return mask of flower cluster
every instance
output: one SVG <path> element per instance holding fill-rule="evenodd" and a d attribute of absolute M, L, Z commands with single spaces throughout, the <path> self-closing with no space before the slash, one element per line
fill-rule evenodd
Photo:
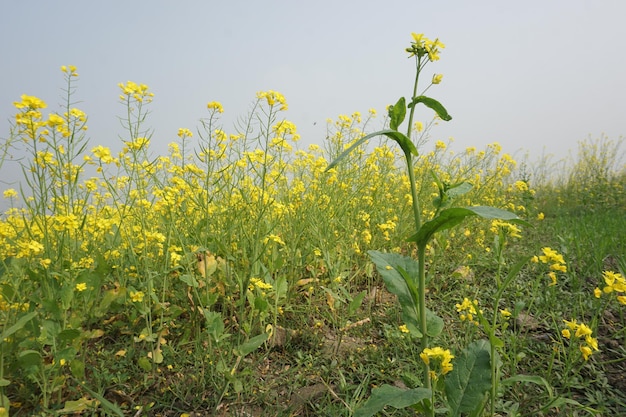
<path fill-rule="evenodd" d="M 130 298 L 133 303 L 138 303 L 143 302 L 145 296 L 144 292 L 140 291 L 130 291 L 129 294 Z"/>
<path fill-rule="evenodd" d="M 122 92 L 119 99 L 123 101 L 130 100 L 131 97 L 138 102 L 151 102 L 154 96 L 154 93 L 148 91 L 149 87 L 144 84 L 138 84 L 128 80 L 126 84 L 120 83 L 118 85 Z"/>
<path fill-rule="evenodd" d="M 567 327 L 561 331 L 562 335 L 567 339 L 572 339 L 572 332 L 574 332 L 574 337 L 583 341 L 579 347 L 585 361 L 587 361 L 593 352 L 598 350 L 598 340 L 592 336 L 592 329 L 583 323 L 578 323 L 575 319 L 571 321 L 563 320 Z"/>
<path fill-rule="evenodd" d="M 61 65 L 61 71 L 65 73 L 69 76 L 73 77 L 77 77 L 78 75 L 76 66 L 72 65 L 67 66 L 63 65 L 62 67 Z"/>
<path fill-rule="evenodd" d="M 540 262 L 544 264 L 550 264 L 548 276 L 551 280 L 550 286 L 556 285 L 557 279 L 556 272 L 560 272 L 564 273 L 567 272 L 567 267 L 562 254 L 560 254 L 556 251 L 548 247 L 542 248 L 543 255 L 539 256 L 535 256 L 532 258 L 532 262 L 536 263 Z"/>
<path fill-rule="evenodd" d="M 426 348 L 420 353 L 420 357 L 426 365 L 433 366 L 432 360 L 436 361 L 440 368 L 440 374 L 444 375 L 452 371 L 453 367 L 451 360 L 455 357 L 451 353 L 449 349 L 444 349 L 440 347 L 435 347 L 433 348 Z M 434 370 L 430 370 L 430 378 L 436 381 L 437 377 L 437 372 Z"/>
<path fill-rule="evenodd" d="M 456 305 L 457 312 L 459 313 L 459 318 L 463 321 L 467 321 L 473 324 L 478 326 L 479 322 L 475 318 L 478 312 L 482 313 L 482 310 L 478 310 L 476 308 L 478 304 L 478 300 L 471 301 L 467 298 L 464 298 L 462 303 Z"/>
<path fill-rule="evenodd" d="M 514 238 L 521 238 L 521 230 L 515 225 L 511 223 L 505 221 L 497 220 L 497 219 L 492 221 L 490 228 L 491 232 L 498 234 L 501 232 L 506 235 L 510 236 Z"/>
<path fill-rule="evenodd" d="M 214 111 L 219 113 L 223 113 L 224 110 L 223 107 L 221 103 L 216 101 L 212 101 L 207 104 L 207 108 L 210 110 L 214 110 Z"/>
<path fill-rule="evenodd" d="M 250 279 L 250 280 L 248 288 L 251 292 L 252 291 L 256 288 L 262 291 L 262 294 L 264 294 L 264 291 L 269 291 L 273 289 L 273 286 L 259 278 L 254 277 Z"/>
<path fill-rule="evenodd" d="M 614 292 L 622 295 L 617 295 L 616 297 L 619 303 L 626 305 L 626 295 L 623 293 L 626 293 L 626 280 L 620 273 L 616 273 L 612 271 L 603 271 L 603 278 L 606 285 L 601 291 L 597 286 L 594 291 L 595 298 L 601 298 L 602 293 L 609 294 Z"/>
<path fill-rule="evenodd" d="M 265 91 L 257 92 L 256 96 L 259 100 L 264 99 L 266 100 L 269 106 L 273 106 L 278 103 L 280 106 L 279 110 L 287 110 L 288 106 L 285 97 L 281 93 L 271 90 Z"/>
<path fill-rule="evenodd" d="M 410 47 L 405 50 L 412 56 L 417 56 L 420 58 L 427 55 L 430 61 L 435 61 L 439 60 L 439 50 L 445 48 L 445 45 L 437 39 L 432 40 L 424 36 L 424 34 L 420 34 L 412 33 L 413 41 Z M 440 77 L 437 81 L 441 81 Z M 435 82 L 432 83 L 436 84 Z"/>

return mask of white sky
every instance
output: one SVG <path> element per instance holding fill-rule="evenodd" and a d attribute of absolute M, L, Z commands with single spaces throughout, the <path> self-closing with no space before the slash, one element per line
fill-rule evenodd
<path fill-rule="evenodd" d="M 273 89 L 285 94 L 290 108 L 285 117 L 297 124 L 304 144 L 323 142 L 327 119 L 376 107 L 382 119 L 385 106 L 411 93 L 414 65 L 405 55 L 413 31 L 445 42 L 440 61 L 428 66 L 426 74 L 444 73 L 443 83 L 427 93 L 444 104 L 454 119 L 433 129 L 432 140 L 454 138 L 456 149 L 499 141 L 506 152 L 519 155 L 521 149 L 537 156 L 544 152 L 560 157 L 575 149 L 578 141 L 604 134 L 617 141 L 626 131 L 626 0 L 434 1 L 327 1 L 202 1 L 116 0 L 79 2 L 40 0 L 23 1 L 9 0 L 0 5 L 0 139 L 8 137 L 8 120 L 16 113 L 12 105 L 23 93 L 43 98 L 53 111 L 60 102 L 64 83 L 60 65 L 78 66 L 78 107 L 87 112 L 91 143 L 117 147 L 122 130 L 116 117 L 124 114 L 117 84 L 128 80 L 148 84 L 155 95 L 147 125 L 156 130 L 151 142 L 158 147 L 175 140 L 178 127 L 196 128 L 198 119 L 207 116 L 206 103 L 215 100 L 225 105 L 224 128 L 233 133 L 232 122 L 246 113 L 257 91 Z M 423 107 L 417 119 L 428 120 L 433 112 Z"/>

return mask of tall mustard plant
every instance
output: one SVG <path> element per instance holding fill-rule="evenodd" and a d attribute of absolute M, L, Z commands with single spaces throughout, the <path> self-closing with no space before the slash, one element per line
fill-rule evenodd
<path fill-rule="evenodd" d="M 375 264 L 388 289 L 397 296 L 402 308 L 402 317 L 408 330 L 420 341 L 423 376 L 422 387 L 406 390 L 386 385 L 374 390 L 370 398 L 355 414 L 361 416 L 371 416 L 389 405 L 399 408 L 410 406 L 431 416 L 435 414 L 437 396 L 435 392 L 441 391 L 444 395 L 450 415 L 481 411 L 484 399 L 492 387 L 489 342 L 474 343 L 453 361 L 454 357 L 450 351 L 439 346 L 432 346 L 432 340 L 440 334 L 444 326 L 443 320 L 426 307 L 426 246 L 438 232 L 454 227 L 470 217 L 496 218 L 515 223 L 525 223 L 514 214 L 497 208 L 484 206 L 450 207 L 456 198 L 468 192 L 473 187 L 468 182 L 448 183 L 440 178 L 434 171 L 429 172 L 438 187 L 438 196 L 434 201 L 434 214 L 429 218 L 424 218 L 418 191 L 418 180 L 415 174 L 415 164 L 420 162 L 420 155 L 412 137 L 415 127 L 413 122 L 417 105 L 421 104 L 435 111 L 436 117 L 444 121 L 452 120 L 446 109 L 439 101 L 424 94 L 431 87 L 441 82 L 442 76 L 436 73 L 421 93 L 419 87 L 426 65 L 439 60 L 441 50 L 446 46 L 438 39 L 432 40 L 421 34 L 412 33 L 412 43 L 406 50 L 415 63 L 415 77 L 411 96 L 408 101 L 403 97 L 388 107 L 389 128 L 365 136 L 353 143 L 329 165 L 328 170 L 332 169 L 356 148 L 371 138 L 383 135 L 396 142 L 404 154 L 410 185 L 415 233 L 408 239 L 417 245 L 417 260 L 393 253 L 369 251 L 370 258 Z M 408 110 L 406 134 L 401 132 L 400 127 L 407 115 Z"/>

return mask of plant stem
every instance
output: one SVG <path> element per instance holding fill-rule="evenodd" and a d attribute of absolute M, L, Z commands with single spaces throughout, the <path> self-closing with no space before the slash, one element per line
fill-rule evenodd
<path fill-rule="evenodd" d="M 417 95 L 417 91 L 420 72 L 421 66 L 421 57 L 416 55 L 416 75 L 414 83 L 414 87 L 411 99 L 411 103 L 413 100 Z M 407 136 L 410 140 L 411 135 L 415 106 L 413 105 L 410 109 L 407 131 Z"/>
<path fill-rule="evenodd" d="M 425 300 L 425 247 L 418 246 L 418 286 L 419 300 L 415 300 L 417 303 L 417 308 L 419 312 L 420 330 L 422 332 L 421 345 L 422 351 L 428 347 L 429 339 L 427 333 L 427 328 Z M 422 224 L 421 217 L 421 213 L 412 158 L 412 153 L 408 152 L 405 155 L 411 188 L 412 204 L 416 232 L 420 230 Z M 421 59 L 417 56 L 416 63 L 416 75 L 414 85 L 413 94 L 411 100 L 416 96 L 419 78 Z M 424 375 L 424 384 L 427 389 L 431 389 L 431 382 L 429 374 L 430 369 L 428 364 L 423 363 Z M 407 137 L 411 138 L 412 124 L 415 110 L 415 106 L 411 106 L 410 111 L 407 132 Z M 431 411 L 434 411 L 434 404 L 431 404 Z"/>

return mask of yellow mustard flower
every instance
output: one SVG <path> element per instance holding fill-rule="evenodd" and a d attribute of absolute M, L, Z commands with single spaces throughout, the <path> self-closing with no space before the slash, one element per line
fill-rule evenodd
<path fill-rule="evenodd" d="M 592 329 L 583 323 L 578 323 L 575 319 L 571 321 L 563 320 L 567 327 L 560 332 L 565 338 L 570 339 L 572 338 L 572 331 L 575 331 L 574 337 L 580 339 L 581 343 L 579 347 L 585 361 L 587 361 L 592 353 L 599 350 L 598 344 L 598 340 L 592 336 Z"/>
<path fill-rule="evenodd" d="M 3 192 L 3 197 L 6 198 L 13 198 L 17 197 L 18 194 L 17 194 L 16 190 L 11 188 L 12 189 L 8 189 Z"/>
<path fill-rule="evenodd" d="M 178 134 L 177 134 L 181 139 L 187 137 L 192 137 L 193 135 L 193 134 L 189 129 L 185 128 L 179 128 L 178 130 Z"/>
<path fill-rule="evenodd" d="M 585 361 L 587 361 L 593 352 L 591 348 L 587 346 L 583 345 L 582 344 L 579 348 L 582 354 Z"/>
<path fill-rule="evenodd" d="M 38 98 L 33 96 L 29 96 L 24 94 L 25 95 L 21 95 L 21 102 L 14 102 L 13 104 L 17 109 L 21 109 L 25 108 L 34 110 L 46 108 L 47 104 L 42 100 Z"/>
<path fill-rule="evenodd" d="M 454 357 L 448 349 L 444 349 L 440 347 L 435 347 L 433 348 L 425 348 L 421 354 L 420 352 L 420 357 L 424 362 L 425 364 L 430 365 L 432 360 L 436 360 L 440 364 L 442 376 L 451 371 L 453 368 L 451 361 Z"/>
<path fill-rule="evenodd" d="M 219 113 L 223 113 L 224 110 L 222 105 L 221 103 L 216 101 L 212 101 L 207 104 L 207 108 L 210 110 L 214 110 Z"/>
<path fill-rule="evenodd" d="M 75 289 L 76 291 L 81 292 L 86 290 L 87 288 L 87 284 L 83 282 L 84 283 L 80 283 L 76 284 Z"/>
<path fill-rule="evenodd" d="M 141 291 L 130 291 L 130 297 L 132 302 L 142 302 L 145 296 L 145 294 Z"/>

